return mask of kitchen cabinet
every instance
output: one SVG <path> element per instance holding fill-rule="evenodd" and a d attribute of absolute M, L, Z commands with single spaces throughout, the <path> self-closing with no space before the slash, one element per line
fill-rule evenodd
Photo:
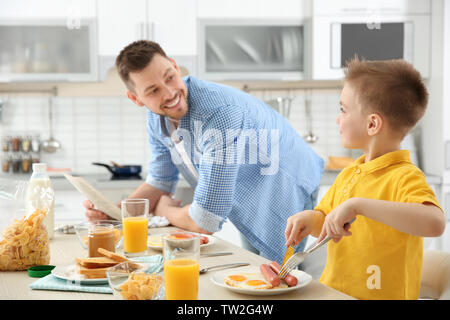
<path fill-rule="evenodd" d="M 337 1 L 333 0 L 314 0 L 313 5 L 314 15 L 337 15 L 380 14 L 380 15 L 387 14 L 426 14 L 430 13 L 430 2 L 422 0 L 410 0 L 406 1 L 402 0 L 379 0 L 375 1 L 347 0 L 341 0 Z"/>
<path fill-rule="evenodd" d="M 195 73 L 192 56 L 196 56 L 196 36 L 197 0 L 185 0 L 181 1 L 173 0 L 160 1 L 154 0 L 134 0 L 132 6 L 124 6 L 122 0 L 97 0 L 98 16 L 100 71 L 100 79 L 104 79 L 110 68 L 114 66 L 116 55 L 127 45 L 134 41 L 143 39 L 157 41 L 169 56 L 182 58 L 191 74 Z"/>
<path fill-rule="evenodd" d="M 0 82 L 29 81 L 97 81 L 98 70 L 97 65 L 97 39 L 95 2 L 87 0 L 77 1 L 62 0 L 62 1 L 51 0 L 33 1 L 18 0 L 14 1 L 2 2 L 2 8 L 0 12 L 0 37 L 2 41 L 0 45 Z"/>
<path fill-rule="evenodd" d="M 125 46 L 133 41 L 140 39 L 152 39 L 152 30 L 150 21 L 148 21 L 146 12 L 147 8 L 147 0 L 133 0 L 132 5 L 124 5 L 124 2 L 120 0 L 97 0 L 98 13 L 97 11 L 98 27 L 99 56 L 116 56 Z"/>
<path fill-rule="evenodd" d="M 236 0 L 229 0 L 225 1 L 221 0 L 198 0 L 198 17 L 201 18 L 302 18 L 310 15 L 312 1 L 306 0 L 280 0 L 276 1 L 270 0 L 248 0 L 244 1 Z"/>
<path fill-rule="evenodd" d="M 147 11 L 148 20 L 152 22 L 154 26 L 154 41 L 158 42 L 169 56 L 183 56 L 196 55 L 196 36 L 197 32 L 196 28 L 197 14 L 197 0 L 167 0 L 163 1 L 157 0 L 148 0 Z"/>
<path fill-rule="evenodd" d="M 0 18 L 18 18 L 16 19 L 31 18 L 45 19 L 54 18 L 61 18 L 74 21 L 79 18 L 95 18 L 96 14 L 96 2 L 91 0 L 41 0 L 37 1 L 29 0 L 15 0 L 13 1 L 2 1 L 1 3 Z"/>
<path fill-rule="evenodd" d="M 30 82 L 39 81 L 97 81 L 98 70 L 97 65 L 97 54 L 96 27 L 95 20 L 91 18 L 83 18 L 78 20 L 54 18 L 8 18 L 0 18 L 0 68 L 0 82 L 7 82 L 26 81 Z"/>

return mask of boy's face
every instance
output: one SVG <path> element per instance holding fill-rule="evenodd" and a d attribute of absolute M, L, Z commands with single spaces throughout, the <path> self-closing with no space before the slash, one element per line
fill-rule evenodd
<path fill-rule="evenodd" d="M 156 54 L 148 65 L 142 70 L 138 72 L 134 72 L 130 73 L 130 77 L 134 84 L 134 92 L 128 91 L 128 96 L 133 102 L 139 106 L 147 106 L 153 113 L 165 116 L 171 119 L 178 120 L 184 117 L 188 111 L 187 96 L 187 90 L 182 78 L 181 71 L 174 61 L 160 55 Z"/>
<path fill-rule="evenodd" d="M 367 117 L 363 115 L 362 110 L 357 98 L 357 95 L 352 85 L 347 82 L 345 82 L 343 89 L 341 93 L 340 104 L 341 106 L 339 115 L 336 121 L 339 127 L 343 147 L 351 149 L 365 149 L 369 137 L 367 131 Z"/>

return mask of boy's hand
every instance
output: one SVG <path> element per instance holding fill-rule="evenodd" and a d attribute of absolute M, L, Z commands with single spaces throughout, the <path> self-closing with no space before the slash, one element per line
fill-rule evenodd
<path fill-rule="evenodd" d="M 310 234 L 313 228 L 315 222 L 314 215 L 315 212 L 311 210 L 304 210 L 306 211 L 299 212 L 293 215 L 287 219 L 287 223 L 285 231 L 286 245 L 287 247 L 293 244 L 298 245 L 306 236 Z"/>
<path fill-rule="evenodd" d="M 356 211 L 354 208 L 355 200 L 351 199 L 348 199 L 333 210 L 326 216 L 321 232 L 317 240 L 319 242 L 324 239 L 327 235 L 331 237 L 334 242 L 338 242 L 343 236 L 350 236 L 353 234 L 349 231 L 350 227 L 350 224 L 345 224 L 350 221 L 356 217 Z"/>

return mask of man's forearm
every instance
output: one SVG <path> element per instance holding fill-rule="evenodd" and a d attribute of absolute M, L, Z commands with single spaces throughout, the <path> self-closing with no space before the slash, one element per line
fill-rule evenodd
<path fill-rule="evenodd" d="M 187 205 L 183 207 L 168 207 L 164 215 L 169 221 L 172 225 L 186 230 L 198 233 L 213 234 L 199 227 L 195 221 L 189 216 L 189 209 L 190 205 Z"/>
<path fill-rule="evenodd" d="M 162 195 L 170 195 L 170 193 L 163 191 L 144 182 L 129 196 L 130 199 L 143 198 L 149 199 L 149 203 L 150 213 L 152 213 L 153 212 L 156 205 Z"/>
<path fill-rule="evenodd" d="M 402 232 L 417 236 L 428 237 L 436 237 L 441 235 L 445 228 L 445 217 L 442 211 L 436 206 L 432 204 L 408 203 L 397 202 L 360 198 L 349 199 L 353 202 L 352 206 L 356 213 L 390 226 Z"/>

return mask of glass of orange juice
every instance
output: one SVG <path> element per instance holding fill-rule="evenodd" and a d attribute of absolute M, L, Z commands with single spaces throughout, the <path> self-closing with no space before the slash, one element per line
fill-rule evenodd
<path fill-rule="evenodd" d="M 166 300 L 197 300 L 198 296 L 199 269 L 200 247 L 200 238 L 198 235 L 189 233 L 176 233 L 165 235 L 163 238 L 164 272 L 165 292 Z"/>
<path fill-rule="evenodd" d="M 126 199 L 121 201 L 122 219 L 123 243 L 125 256 L 130 257 L 142 256 L 146 253 L 147 249 L 148 225 L 149 203 L 149 199 Z"/>

